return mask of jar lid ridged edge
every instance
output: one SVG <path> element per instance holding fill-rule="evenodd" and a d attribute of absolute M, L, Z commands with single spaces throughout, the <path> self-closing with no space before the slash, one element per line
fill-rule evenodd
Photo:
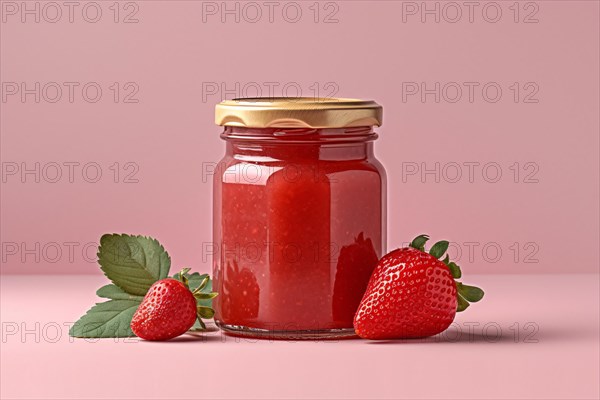
<path fill-rule="evenodd" d="M 231 126 L 255 128 L 336 128 L 366 126 L 382 126 L 382 106 L 373 101 L 342 98 L 239 98 L 241 99 L 225 100 L 215 106 L 215 124 L 223 126 Z"/>

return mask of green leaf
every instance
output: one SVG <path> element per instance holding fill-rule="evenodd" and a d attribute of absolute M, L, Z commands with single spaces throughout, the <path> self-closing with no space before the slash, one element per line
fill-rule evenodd
<path fill-rule="evenodd" d="M 143 296 L 138 296 L 127 293 L 117 286 L 113 284 L 109 284 L 104 286 L 97 290 L 96 294 L 100 297 L 111 299 L 120 300 L 135 300 L 139 301 L 143 300 Z"/>
<path fill-rule="evenodd" d="M 81 338 L 102 338 L 131 337 L 135 336 L 130 327 L 132 318 L 140 303 L 138 300 L 110 300 L 103 303 L 99 303 L 94 306 L 72 326 L 69 332 L 70 336 Z"/>
<path fill-rule="evenodd" d="M 478 287 L 466 285 L 459 282 L 457 282 L 457 289 L 459 294 L 469 302 L 477 302 L 482 299 L 484 295 L 484 291 Z"/>
<path fill-rule="evenodd" d="M 196 290 L 197 291 L 199 291 L 205 288 L 210 280 L 211 279 L 207 276 L 205 277 L 204 277 L 198 286 Z"/>
<path fill-rule="evenodd" d="M 424 251 L 424 247 L 426 243 L 429 239 L 428 235 L 423 234 L 418 236 L 413 240 L 409 246 L 419 250 Z"/>
<path fill-rule="evenodd" d="M 457 263 L 452 262 L 447 263 L 447 264 L 454 279 L 457 279 L 461 278 L 462 274 L 460 267 L 456 264 Z"/>
<path fill-rule="evenodd" d="M 191 268 L 183 268 L 179 273 L 180 277 L 182 275 L 189 275 L 189 270 L 190 272 Z"/>
<path fill-rule="evenodd" d="M 149 237 L 112 234 L 102 235 L 98 252 L 99 263 L 106 276 L 116 285 L 129 294 L 143 296 L 153 283 L 168 276 L 170 265 L 170 257 L 158 241 Z"/>
<path fill-rule="evenodd" d="M 192 292 L 196 291 L 195 295 L 197 302 L 197 306 L 212 307 L 212 298 L 216 297 L 216 294 L 209 297 L 205 297 L 204 295 L 212 293 L 212 281 L 208 274 L 200 274 L 196 272 L 185 276 L 187 277 L 189 288 Z M 179 274 L 175 274 L 173 278 L 181 281 Z M 200 298 L 196 296 L 198 294 L 202 295 Z M 200 286 L 204 283 L 204 287 Z"/>
<path fill-rule="evenodd" d="M 197 304 L 201 306 L 208 307 L 212 307 L 212 298 L 207 299 L 201 298 L 197 300 Z M 209 280 L 206 285 L 206 286 L 199 292 L 204 294 L 209 293 L 213 293 L 212 290 L 212 280 Z M 216 295 L 212 297 L 216 297 Z"/>
<path fill-rule="evenodd" d="M 189 276 L 190 284 L 190 289 L 193 291 L 203 289 L 202 285 L 206 285 L 210 279 L 209 275 L 207 274 L 200 274 L 196 272 Z"/>
<path fill-rule="evenodd" d="M 206 330 L 206 326 L 203 321 L 199 318 L 197 318 L 195 323 L 191 329 L 194 330 Z"/>
<path fill-rule="evenodd" d="M 465 310 L 469 307 L 469 303 L 459 294 L 457 294 L 457 301 L 458 299 L 457 306 L 457 312 L 461 312 Z"/>
<path fill-rule="evenodd" d="M 439 241 L 432 246 L 429 252 L 429 254 L 433 256 L 434 257 L 439 259 L 446 251 L 448 249 L 449 243 L 448 241 Z"/>
<path fill-rule="evenodd" d="M 214 317 L 215 311 L 211 308 L 210 307 L 198 306 L 197 308 L 197 312 L 200 317 L 204 319 L 209 319 Z"/>
<path fill-rule="evenodd" d="M 202 275 L 197 272 L 190 274 L 188 273 L 190 269 L 185 267 L 180 273 L 175 274 L 172 278 L 183 282 L 183 279 L 186 279 L 190 290 L 193 291 L 197 289 L 204 278 L 209 276 L 206 274 L 202 274 Z"/>
<path fill-rule="evenodd" d="M 208 293 L 203 293 L 202 292 L 194 294 L 194 297 L 198 300 L 206 300 L 215 298 L 215 297 L 219 294 L 214 292 Z"/>

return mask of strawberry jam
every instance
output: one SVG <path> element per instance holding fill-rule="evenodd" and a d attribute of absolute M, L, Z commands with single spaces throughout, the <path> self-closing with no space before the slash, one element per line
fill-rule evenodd
<path fill-rule="evenodd" d="M 240 335 L 303 338 L 344 336 L 353 334 L 353 318 L 377 261 L 385 253 L 385 172 L 373 154 L 373 142 L 377 136 L 371 126 L 380 123 L 381 108 L 371 110 L 380 120 L 368 120 L 364 111 L 356 117 L 373 124 L 349 126 L 348 118 L 331 122 L 332 127 L 298 127 L 298 123 L 315 124 L 315 115 L 325 110 L 312 108 L 310 114 L 294 113 L 302 104 L 289 105 L 288 101 L 278 100 L 273 115 L 258 117 L 238 103 L 234 110 L 226 110 L 227 118 L 219 119 L 219 105 L 217 109 L 217 122 L 225 126 L 222 136 L 226 142 L 226 155 L 217 166 L 214 177 L 214 290 L 220 294 L 214 301 L 216 323 L 227 332 Z M 252 99 L 252 104 L 273 105 L 273 100 Z M 242 119 L 244 126 L 231 126 L 222 121 L 228 118 L 239 125 Z M 263 126 L 278 120 L 275 127 Z"/>

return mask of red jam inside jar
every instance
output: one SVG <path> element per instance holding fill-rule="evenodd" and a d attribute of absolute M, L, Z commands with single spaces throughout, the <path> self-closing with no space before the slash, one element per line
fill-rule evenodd
<path fill-rule="evenodd" d="M 214 177 L 214 233 L 215 254 L 213 262 L 214 290 L 219 293 L 214 302 L 216 323 L 226 332 L 238 335 L 261 337 L 315 338 L 353 336 L 353 317 L 377 261 L 385 253 L 386 189 L 384 169 L 374 156 L 373 143 L 377 136 L 372 127 L 381 124 L 381 107 L 372 102 L 342 99 L 240 99 L 224 102 L 217 106 L 217 123 L 224 126 L 222 137 L 226 142 L 226 153 L 216 169 Z"/>

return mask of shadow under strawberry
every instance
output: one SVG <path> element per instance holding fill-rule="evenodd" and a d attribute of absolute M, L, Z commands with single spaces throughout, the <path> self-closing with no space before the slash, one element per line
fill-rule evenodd
<path fill-rule="evenodd" d="M 354 315 L 360 303 L 372 273 L 379 259 L 370 238 L 364 238 L 363 231 L 356 237 L 354 242 L 341 248 L 337 263 L 332 304 L 333 320 L 341 327 L 345 327 L 352 326 Z"/>

